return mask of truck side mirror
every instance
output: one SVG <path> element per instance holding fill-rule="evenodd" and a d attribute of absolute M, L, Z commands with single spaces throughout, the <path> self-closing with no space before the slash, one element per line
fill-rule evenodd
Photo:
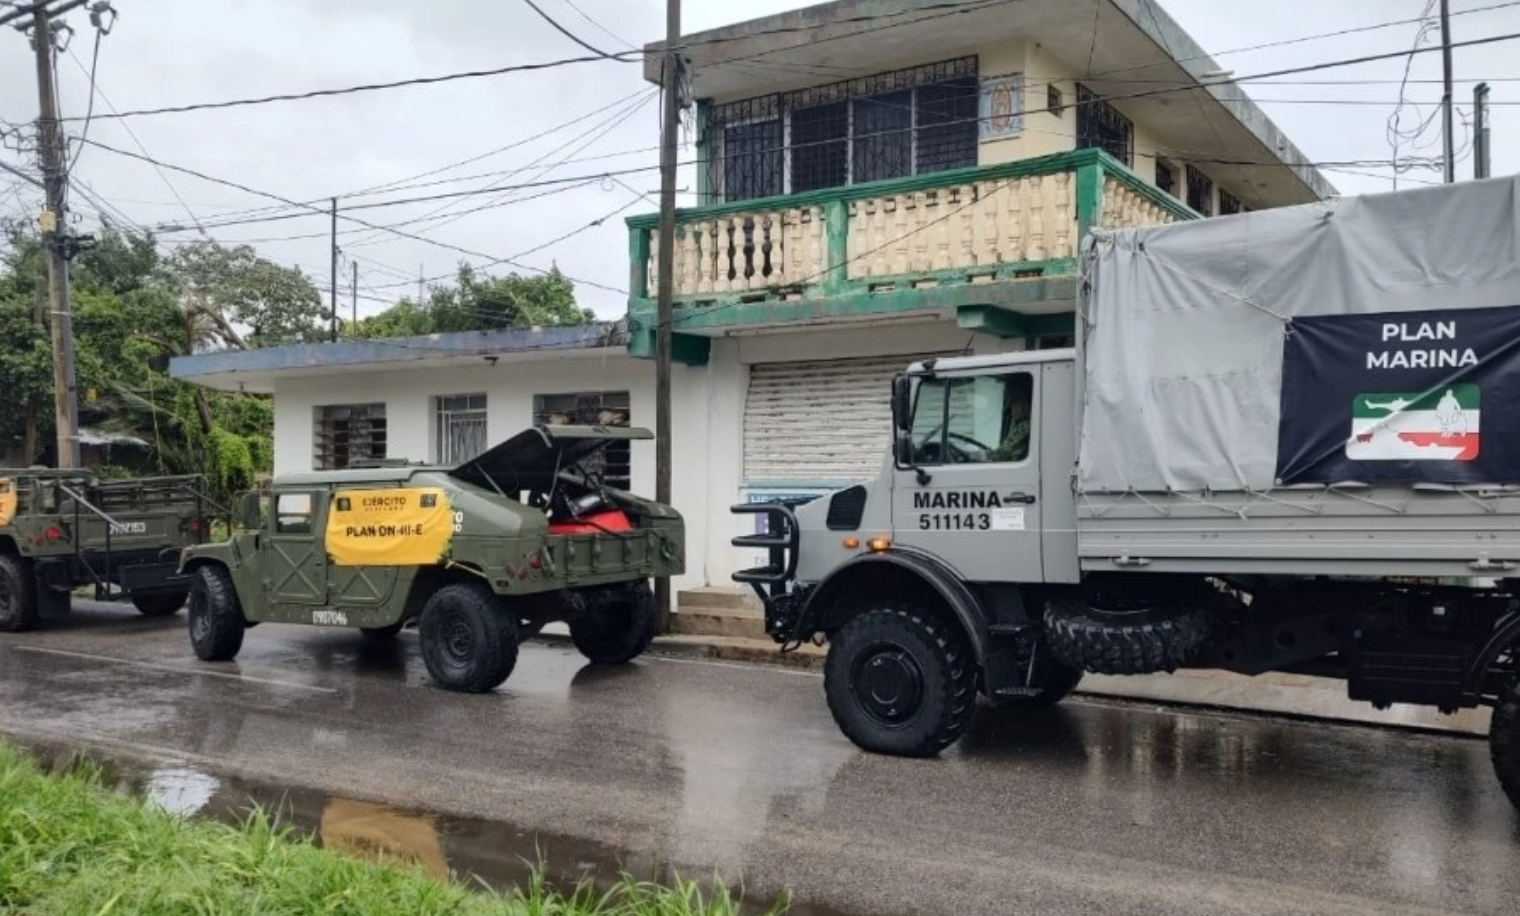
<path fill-rule="evenodd" d="M 259 530 L 263 524 L 260 494 L 256 491 L 249 491 L 242 494 L 239 509 L 239 526 L 246 530 Z"/>
<path fill-rule="evenodd" d="M 906 375 L 897 375 L 893 381 L 892 402 L 893 424 L 896 431 L 901 434 L 907 434 L 911 427 L 912 397 L 912 389 L 911 378 Z M 901 449 L 900 440 L 905 437 L 900 435 L 898 448 Z"/>

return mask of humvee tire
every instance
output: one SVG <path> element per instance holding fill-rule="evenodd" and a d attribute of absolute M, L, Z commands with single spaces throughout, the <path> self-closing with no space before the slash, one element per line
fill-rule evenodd
<path fill-rule="evenodd" d="M 1490 732 L 1490 751 L 1495 772 L 1504 791 L 1515 806 L 1520 809 L 1520 678 L 1516 678 L 1502 690 L 1492 716 Z"/>
<path fill-rule="evenodd" d="M 427 600 L 419 622 L 420 645 L 424 661 L 431 676 L 444 688 L 461 692 L 480 693 L 492 690 L 509 678 L 517 660 L 519 639 L 517 619 L 503 607 L 503 602 L 484 583 L 457 583 L 442 587 Z"/>
<path fill-rule="evenodd" d="M 857 745 L 871 752 L 914 757 L 933 756 L 957 740 L 969 725 L 977 693 L 978 672 L 962 634 L 908 602 L 888 602 L 853 619 L 832 636 L 825 666 L 825 691 L 830 709 L 840 729 Z"/>
<path fill-rule="evenodd" d="M 192 645 L 197 657 L 205 661 L 227 661 L 235 657 L 241 649 L 246 626 L 240 602 L 230 574 L 224 567 L 217 565 L 205 565 L 197 569 L 188 600 L 188 623 Z"/>
<path fill-rule="evenodd" d="M 627 663 L 647 650 L 658 630 L 658 616 L 653 592 L 647 583 L 639 582 L 619 593 L 607 593 L 591 607 L 570 622 L 571 639 L 576 648 L 594 664 L 613 665 Z"/>
<path fill-rule="evenodd" d="M 31 564 L 28 560 L 14 555 L 0 555 L 0 632 L 21 632 L 32 629 L 40 619 L 36 583 Z"/>
<path fill-rule="evenodd" d="M 185 606 L 188 596 L 188 590 L 181 592 L 140 594 L 131 596 L 132 603 L 143 616 L 150 617 L 162 617 L 176 615 L 180 609 Z"/>

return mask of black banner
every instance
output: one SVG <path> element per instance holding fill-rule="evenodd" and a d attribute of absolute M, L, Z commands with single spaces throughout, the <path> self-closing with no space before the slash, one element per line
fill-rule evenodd
<path fill-rule="evenodd" d="M 1498 308 L 1301 317 L 1290 321 L 1285 338 L 1277 474 L 1280 483 L 1421 482 L 1464 484 L 1520 484 L 1520 305 Z"/>

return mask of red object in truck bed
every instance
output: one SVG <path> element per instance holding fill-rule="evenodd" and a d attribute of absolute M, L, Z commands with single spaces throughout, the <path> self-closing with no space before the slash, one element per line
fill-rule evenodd
<path fill-rule="evenodd" d="M 549 525 L 549 533 L 558 535 L 569 534 L 589 534 L 613 532 L 625 532 L 633 530 L 633 526 L 625 513 L 619 510 L 611 510 L 587 515 L 578 519 L 554 522 Z"/>

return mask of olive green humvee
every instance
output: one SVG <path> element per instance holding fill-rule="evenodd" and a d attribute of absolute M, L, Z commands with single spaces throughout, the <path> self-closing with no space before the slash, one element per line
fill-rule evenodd
<path fill-rule="evenodd" d="M 246 629 L 264 621 L 354 628 L 373 638 L 390 638 L 415 621 L 427 669 L 440 687 L 465 692 L 487 692 L 505 681 L 515 665 L 519 643 L 553 620 L 568 622 L 574 645 L 594 663 L 625 663 L 645 651 L 656 632 L 657 617 L 649 579 L 679 574 L 684 569 L 684 524 L 674 509 L 604 485 L 597 469 L 603 450 L 614 442 L 652 438 L 647 429 L 540 426 L 524 431 L 458 467 L 392 466 L 293 474 L 276 478 L 267 494 L 245 494 L 237 529 L 227 541 L 186 549 L 180 567 L 192 580 L 188 616 L 192 647 L 201 660 L 216 661 L 236 657 Z"/>

